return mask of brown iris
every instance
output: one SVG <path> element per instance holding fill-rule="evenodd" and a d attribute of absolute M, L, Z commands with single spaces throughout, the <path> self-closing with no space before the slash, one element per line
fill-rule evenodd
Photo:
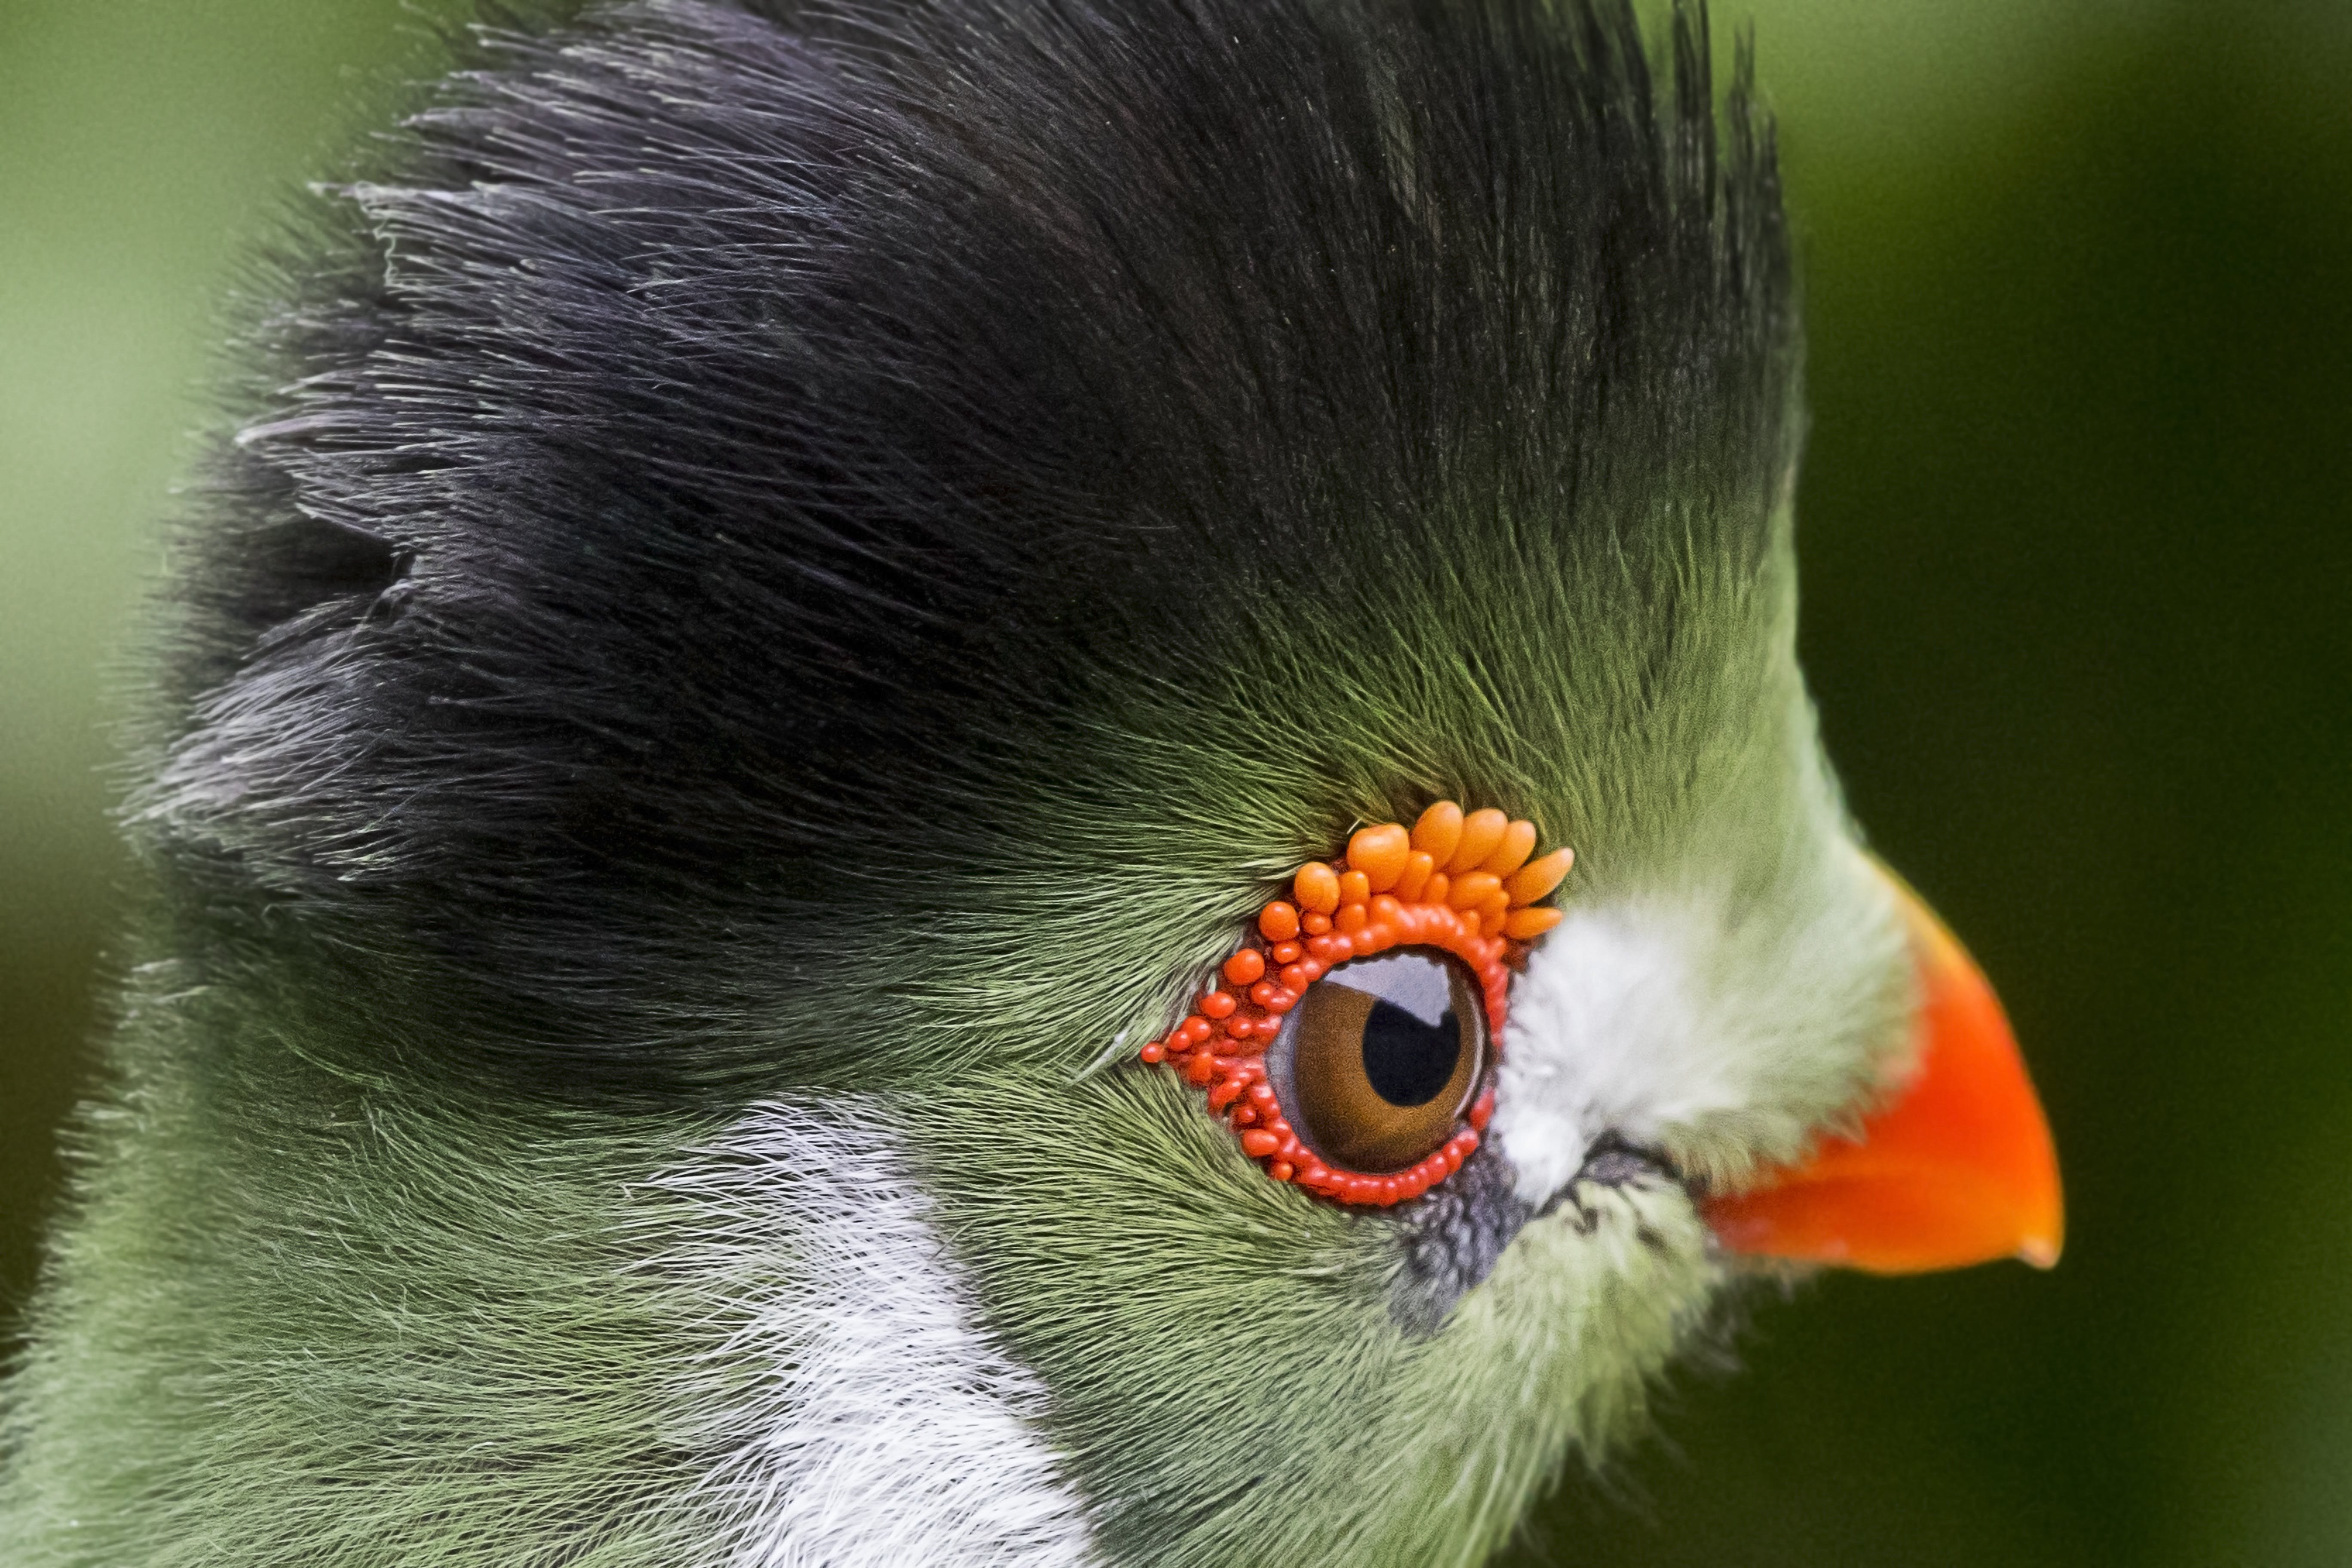
<path fill-rule="evenodd" d="M 1487 1035 L 1476 982 L 1459 961 L 1431 948 L 1410 948 L 1338 966 L 1308 988 L 1288 1018 L 1276 1047 L 1276 1078 L 1290 1118 L 1318 1153 L 1335 1164 L 1371 1173 L 1401 1170 L 1431 1154 L 1454 1135 L 1484 1073 Z"/>

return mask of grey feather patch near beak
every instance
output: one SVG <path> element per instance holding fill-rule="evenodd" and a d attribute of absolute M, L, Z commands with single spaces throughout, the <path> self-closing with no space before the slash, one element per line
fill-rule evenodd
<path fill-rule="evenodd" d="M 1489 1136 L 1451 1180 L 1408 1205 L 1402 1220 L 1404 1262 L 1391 1291 L 1391 1316 L 1409 1336 L 1435 1334 L 1463 1295 L 1485 1280 L 1511 1240 L 1534 1215 L 1534 1210 L 1515 1194 L 1517 1174 L 1497 1140 Z"/>
<path fill-rule="evenodd" d="M 1608 1132 L 1594 1142 L 1577 1174 L 1538 1210 L 1517 1194 L 1517 1174 L 1500 1139 L 1491 1132 L 1454 1179 L 1408 1206 L 1402 1217 L 1403 1263 L 1391 1293 L 1391 1318 L 1410 1336 L 1422 1337 L 1437 1333 L 1461 1298 L 1486 1279 L 1507 1247 L 1527 1225 L 1570 1208 L 1578 1231 L 1589 1235 L 1609 1217 L 1592 1200 L 1601 1192 L 1633 1187 L 1686 1187 L 1684 1179 L 1663 1156 Z"/>

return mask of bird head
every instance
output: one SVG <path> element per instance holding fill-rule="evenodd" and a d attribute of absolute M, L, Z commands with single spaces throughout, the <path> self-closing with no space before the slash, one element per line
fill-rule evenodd
<path fill-rule="evenodd" d="M 1572 1453 L 1597 1458 L 1640 1425 L 1648 1389 L 1758 1269 L 1832 1261 L 1897 1269 L 2056 1249 L 2048 1137 L 1990 991 L 1932 916 L 1860 846 L 1795 657 L 1801 332 L 1770 137 L 1743 60 L 1718 102 L 1702 11 L 1679 8 L 1656 54 L 1614 3 L 717 5 L 657 0 L 541 30 L 488 31 L 359 178 L 323 190 L 253 327 L 257 392 L 184 533 L 137 828 L 164 891 L 116 1050 L 135 1116 L 109 1122 L 18 1400 L 28 1496 L 107 1484 L 232 1554 L 334 1541 L 348 1561 L 514 1562 L 535 1531 L 593 1539 L 613 1563 L 1475 1563 Z M 103 1356 L 148 1364 L 170 1417 L 133 1405 Z M 67 1427 L 82 1479 L 37 1458 Z"/>

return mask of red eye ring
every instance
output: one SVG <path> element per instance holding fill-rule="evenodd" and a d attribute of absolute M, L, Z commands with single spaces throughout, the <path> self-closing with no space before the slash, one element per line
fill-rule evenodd
<path fill-rule="evenodd" d="M 1275 1178 L 1345 1205 L 1385 1206 L 1419 1196 L 1455 1172 L 1476 1148 L 1494 1109 L 1491 1081 L 1465 1112 L 1463 1126 L 1436 1151 L 1402 1170 L 1375 1174 L 1334 1167 L 1310 1150 L 1291 1128 L 1265 1069 L 1265 1052 L 1307 987 L 1336 965 L 1404 945 L 1439 948 L 1465 963 L 1478 981 L 1491 1048 L 1498 1057 L 1510 980 L 1529 942 L 1560 921 L 1560 910 L 1532 907 L 1556 889 L 1574 861 L 1566 847 L 1529 861 L 1538 836 L 1532 825 L 1488 809 L 1465 816 L 1454 803 L 1443 800 L 1424 812 L 1411 831 L 1393 822 L 1360 829 L 1336 865 L 1310 861 L 1293 877 L 1292 900 L 1272 900 L 1187 1018 L 1139 1053 L 1145 1063 L 1167 1062 L 1206 1094 L 1207 1110 L 1228 1120 L 1244 1151 Z"/>

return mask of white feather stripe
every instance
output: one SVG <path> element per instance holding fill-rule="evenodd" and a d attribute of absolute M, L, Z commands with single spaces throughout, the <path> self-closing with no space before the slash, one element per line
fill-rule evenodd
<path fill-rule="evenodd" d="M 651 1265 L 700 1273 L 707 1298 L 724 1302 L 731 1331 L 707 1365 L 686 1370 L 689 1407 L 712 1413 L 709 1430 L 726 1455 L 699 1489 L 733 1533 L 732 1568 L 1079 1567 L 1097 1563 L 1082 1503 L 1032 1422 L 1045 1398 L 1037 1378 L 995 1346 L 976 1326 L 967 1283 L 930 1223 L 931 1207 L 876 1104 L 849 1099 L 815 1106 L 755 1105 L 721 1139 L 655 1183 L 708 1213 L 696 1240 Z"/>

